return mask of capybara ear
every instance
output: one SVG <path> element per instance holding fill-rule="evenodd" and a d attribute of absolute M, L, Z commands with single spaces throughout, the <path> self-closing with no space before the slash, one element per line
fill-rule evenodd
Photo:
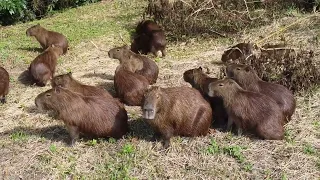
<path fill-rule="evenodd" d="M 52 47 L 56 47 L 53 43 L 51 46 Z"/>
<path fill-rule="evenodd" d="M 66 73 L 70 76 L 72 76 L 72 71 L 68 71 L 70 72 Z"/>
<path fill-rule="evenodd" d="M 201 66 L 197 69 L 201 71 L 202 71 L 202 67 Z"/>
<path fill-rule="evenodd" d="M 125 47 L 124 48 L 128 50 L 130 50 L 130 48 L 127 44 L 123 46 Z"/>

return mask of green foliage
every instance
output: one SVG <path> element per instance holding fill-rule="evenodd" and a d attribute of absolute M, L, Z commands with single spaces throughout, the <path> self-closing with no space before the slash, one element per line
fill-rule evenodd
<path fill-rule="evenodd" d="M 244 156 L 241 151 L 242 151 L 242 148 L 239 146 L 230 146 L 228 147 L 224 147 L 223 150 L 225 153 L 235 158 L 238 162 L 243 163 L 245 160 Z"/>
<path fill-rule="evenodd" d="M 128 143 L 126 144 L 125 144 L 121 151 L 121 154 L 128 154 L 129 155 L 134 153 L 135 149 L 133 145 Z"/>
<path fill-rule="evenodd" d="M 213 140 L 212 138 L 209 146 L 206 151 L 207 151 L 208 154 L 214 154 L 222 152 L 221 151 L 221 149 L 217 143 L 214 139 Z"/>
<path fill-rule="evenodd" d="M 316 149 L 312 146 L 310 144 L 306 144 L 305 146 L 304 144 L 304 148 L 303 151 L 305 154 L 312 155 L 316 153 Z"/>
<path fill-rule="evenodd" d="M 57 149 L 56 145 L 52 144 L 49 146 L 49 150 L 53 153 L 57 151 Z"/>
<path fill-rule="evenodd" d="M 26 21 L 33 20 L 36 18 L 41 18 L 56 11 L 72 7 L 77 7 L 83 5 L 100 1 L 101 0 L 0 0 L 0 24 L 5 25 L 9 25 L 19 21 Z"/>
<path fill-rule="evenodd" d="M 14 141 L 25 141 L 26 140 L 28 136 L 25 132 L 21 131 L 16 131 L 18 132 L 13 132 L 10 136 L 10 138 Z"/>
<path fill-rule="evenodd" d="M 87 145 L 91 146 L 95 146 L 97 144 L 97 140 L 95 139 L 91 139 L 93 140 L 89 140 L 87 144 Z"/>

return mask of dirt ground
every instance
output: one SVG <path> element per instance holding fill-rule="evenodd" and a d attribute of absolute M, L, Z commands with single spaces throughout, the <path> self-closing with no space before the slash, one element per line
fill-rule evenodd
<path fill-rule="evenodd" d="M 149 179 L 309 179 L 320 179 L 320 90 L 315 91 L 312 95 L 297 97 L 297 109 L 292 119 L 286 126 L 286 140 L 276 141 L 261 140 L 246 136 L 237 136 L 230 133 L 213 130 L 208 136 L 193 138 L 176 137 L 172 139 L 171 146 L 168 150 L 163 150 L 160 142 L 151 142 L 152 131 L 146 123 L 142 120 L 140 107 L 126 107 L 130 117 L 130 124 L 131 132 L 123 138 L 117 141 L 101 139 L 96 141 L 88 140 L 82 140 L 73 147 L 66 146 L 68 134 L 62 122 L 55 119 L 47 113 L 40 112 L 35 108 L 34 99 L 38 94 L 50 88 L 50 86 L 38 87 L 25 85 L 19 81 L 19 76 L 29 66 L 23 65 L 15 67 L 11 65 L 3 64 L 10 72 L 11 80 L 10 93 L 7 99 L 8 103 L 0 106 L 0 179 Z M 160 70 L 159 79 L 155 85 L 163 87 L 184 86 L 191 86 L 183 80 L 182 74 L 186 70 L 200 66 L 208 68 L 212 77 L 217 77 L 220 66 L 212 62 L 219 62 L 224 49 L 233 43 L 244 41 L 257 41 L 261 33 L 267 33 L 282 26 L 284 22 L 295 20 L 289 18 L 261 28 L 240 33 L 232 42 L 214 39 L 192 40 L 185 42 L 169 43 L 168 48 L 168 54 L 167 58 L 156 60 Z M 76 44 L 66 55 L 60 58 L 56 74 L 62 74 L 71 70 L 75 78 L 86 84 L 100 86 L 114 94 L 113 77 L 118 61 L 109 58 L 106 51 L 112 48 L 123 44 L 118 37 L 107 35 Z M 319 37 L 319 30 L 299 28 L 292 29 L 283 34 L 291 45 L 297 47 L 296 41 L 319 52 L 319 48 L 309 41 L 315 36 Z M 272 41 L 280 40 L 278 35 L 267 40 Z M 304 26 L 308 27 L 312 21 L 305 22 Z"/>

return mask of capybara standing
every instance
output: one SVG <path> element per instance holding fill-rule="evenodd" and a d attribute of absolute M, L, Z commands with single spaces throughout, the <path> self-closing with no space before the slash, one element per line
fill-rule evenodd
<path fill-rule="evenodd" d="M 0 102 L 4 104 L 6 101 L 6 95 L 8 94 L 9 90 L 9 75 L 7 71 L 2 67 L 0 67 Z"/>
<path fill-rule="evenodd" d="M 296 107 L 296 102 L 292 93 L 292 92 L 285 87 L 281 85 L 263 81 L 258 76 L 251 66 L 240 64 L 229 64 L 226 69 L 227 75 L 229 77 L 233 79 L 244 89 L 250 91 L 258 92 L 266 95 L 270 97 L 276 101 L 282 110 L 286 118 L 286 122 L 290 121 Z"/>
<path fill-rule="evenodd" d="M 132 72 L 121 65 L 119 65 L 116 70 L 115 72 L 114 81 L 114 85 L 116 92 L 118 98 L 124 103 L 131 106 L 141 106 L 143 100 L 144 94 L 148 88 L 149 84 L 148 80 L 143 76 Z"/>
<path fill-rule="evenodd" d="M 72 145 L 79 137 L 79 133 L 84 133 L 84 134 L 96 137 L 109 137 L 120 138 L 127 133 L 128 129 L 128 125 L 127 121 L 128 119 L 126 110 L 123 107 L 119 106 L 117 102 L 111 99 L 100 96 L 82 96 L 81 94 L 75 93 L 64 88 L 58 87 L 46 91 L 38 95 L 35 100 L 35 103 L 38 108 L 42 110 L 52 110 L 58 113 L 58 119 L 61 119 L 66 125 L 70 135 Z"/>
<path fill-rule="evenodd" d="M 49 47 L 45 50 L 45 51 L 36 57 L 32 62 L 29 67 L 29 71 L 32 77 L 34 82 L 39 86 L 45 86 L 48 80 L 52 79 L 54 75 L 57 63 L 57 60 L 59 57 L 63 52 L 62 48 L 58 46 L 53 45 Z"/>
<path fill-rule="evenodd" d="M 60 76 L 55 76 L 51 81 L 52 88 L 58 87 L 62 87 L 74 92 L 79 93 L 85 96 L 104 96 L 107 98 L 113 98 L 113 96 L 111 94 L 104 90 L 100 88 L 93 86 L 86 85 L 74 79 L 71 72 L 68 72 L 70 73 L 59 75 Z"/>
<path fill-rule="evenodd" d="M 196 89 L 188 87 L 177 87 L 167 88 L 153 87 L 146 93 L 144 103 L 142 107 L 143 117 L 147 122 L 154 129 L 155 133 L 161 135 L 164 140 L 164 146 L 165 148 L 169 147 L 170 143 L 170 138 L 173 136 L 203 136 L 207 134 L 212 121 L 212 110 L 209 104 Z"/>
<path fill-rule="evenodd" d="M 47 49 L 49 47 L 53 44 L 57 46 L 60 46 L 63 50 L 63 54 L 65 54 L 67 52 L 68 48 L 68 41 L 66 37 L 60 33 L 52 31 L 47 30 L 44 28 L 39 25 L 41 24 L 38 24 L 28 28 L 26 32 L 27 36 L 34 36 L 40 44 L 41 45 L 43 49 Z"/>
<path fill-rule="evenodd" d="M 158 76 L 159 71 L 158 67 L 156 63 L 150 59 L 148 57 L 137 54 L 131 51 L 127 45 L 122 46 L 114 48 L 110 50 L 109 50 L 108 54 L 110 58 L 117 59 L 119 60 L 121 65 L 126 67 L 126 69 L 131 70 L 129 71 L 134 72 L 146 77 L 150 84 L 152 84 L 156 83 Z"/>
<path fill-rule="evenodd" d="M 151 52 L 157 57 L 158 56 L 158 52 L 161 51 L 163 57 L 167 56 L 166 55 L 166 49 L 165 51 L 166 45 L 166 39 L 165 34 L 161 27 L 157 24 L 154 22 L 150 20 L 145 20 L 147 21 L 142 21 L 137 25 L 136 30 L 136 34 L 133 42 L 131 46 L 131 50 L 136 53 L 139 53 L 139 51 L 144 54 Z"/>
<path fill-rule="evenodd" d="M 234 123 L 239 131 L 247 131 L 252 132 L 256 134 L 260 137 L 264 139 L 279 140 L 284 138 L 284 129 L 283 125 L 285 117 L 277 103 L 270 97 L 260 93 L 249 91 L 243 89 L 233 80 L 229 78 L 224 78 L 226 79 L 216 81 L 209 84 L 209 90 L 208 95 L 212 97 L 221 97 L 228 114 L 228 130 Z"/>
<path fill-rule="evenodd" d="M 209 97 L 207 94 L 208 90 L 208 86 L 210 83 L 219 80 L 216 78 L 212 78 L 207 75 L 202 71 L 202 67 L 198 67 L 200 68 L 196 68 L 185 71 L 183 75 L 185 81 L 191 84 L 193 88 L 194 88 L 200 91 L 200 92 L 207 101 L 209 101 L 212 108 L 213 114 L 213 127 L 218 128 L 226 128 L 227 123 L 228 119 L 227 114 L 224 107 L 222 99 L 218 97 Z"/>

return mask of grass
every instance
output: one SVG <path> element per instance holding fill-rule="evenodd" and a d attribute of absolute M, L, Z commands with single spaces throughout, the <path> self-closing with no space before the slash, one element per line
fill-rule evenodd
<path fill-rule="evenodd" d="M 286 126 L 286 139 L 282 141 L 270 141 L 260 140 L 246 136 L 239 136 L 226 132 L 216 131 L 204 137 L 189 138 L 181 137 L 172 138 L 171 147 L 167 150 L 163 149 L 160 141 L 155 142 L 151 141 L 153 131 L 141 118 L 141 107 L 125 107 L 129 114 L 131 133 L 118 140 L 113 138 L 105 139 L 82 139 L 71 148 L 67 144 L 68 134 L 62 122 L 50 115 L 39 112 L 34 105 L 34 98 L 40 93 L 50 88 L 49 85 L 42 88 L 22 85 L 18 80 L 21 73 L 38 54 L 39 44 L 30 38 L 25 36 L 25 30 L 33 24 L 40 23 L 49 29 L 63 32 L 69 39 L 71 48 L 68 53 L 60 58 L 56 74 L 72 71 L 74 77 L 84 83 L 92 85 L 98 85 L 108 90 L 113 90 L 113 75 L 118 62 L 109 58 L 105 51 L 113 47 L 123 45 L 119 33 L 128 43 L 135 24 L 141 19 L 142 7 L 147 3 L 142 0 L 136 0 L 130 1 L 121 0 L 117 1 L 106 1 L 60 12 L 49 18 L 24 24 L 1 28 L 0 35 L 0 62 L 10 73 L 10 91 L 7 104 L 0 105 L 0 145 L 1 149 L 0 158 L 1 176 L 6 179 L 171 179 L 318 179 L 320 175 L 319 138 L 320 140 L 319 121 L 320 93 L 318 89 L 308 96 L 297 96 L 297 109 L 292 119 Z M 165 87 L 172 86 L 189 86 L 183 80 L 182 75 L 183 71 L 200 66 L 206 66 L 210 72 L 210 76 L 215 77 L 218 73 L 220 66 L 211 63 L 218 62 L 224 49 L 234 43 L 241 41 L 257 41 L 261 35 L 266 35 L 290 22 L 294 21 L 296 17 L 289 17 L 284 19 L 280 19 L 271 25 L 256 29 L 248 29 L 245 33 L 232 37 L 216 39 L 191 39 L 185 42 L 170 42 L 168 46 L 168 57 L 156 60 L 160 70 L 159 79 L 156 85 Z M 282 33 L 293 46 L 297 42 L 307 47 L 315 47 L 312 40 L 319 30 L 312 22 L 307 21 L 302 25 Z M 278 41 L 280 37 L 276 36 L 267 41 Z"/>

